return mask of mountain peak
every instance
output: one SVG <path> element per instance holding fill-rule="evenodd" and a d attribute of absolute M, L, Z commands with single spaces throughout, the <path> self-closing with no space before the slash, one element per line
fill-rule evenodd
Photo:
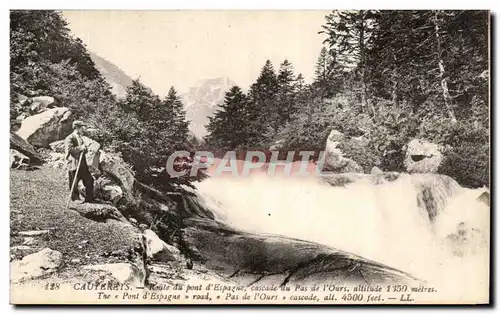
<path fill-rule="evenodd" d="M 232 80 L 226 77 L 218 77 L 199 80 L 195 85 L 189 88 L 188 92 L 182 95 L 183 101 L 185 105 L 187 115 L 187 119 L 191 121 L 190 126 L 191 131 L 198 137 L 201 138 L 207 134 L 205 127 L 205 125 L 209 122 L 208 117 L 213 115 L 219 105 L 223 103 L 225 94 L 232 86 L 236 85 Z"/>

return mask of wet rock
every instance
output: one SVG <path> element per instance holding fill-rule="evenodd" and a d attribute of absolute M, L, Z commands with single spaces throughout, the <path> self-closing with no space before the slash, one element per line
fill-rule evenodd
<path fill-rule="evenodd" d="M 484 192 L 475 200 L 481 203 L 483 203 L 488 206 L 490 206 L 490 193 L 487 191 Z"/>
<path fill-rule="evenodd" d="M 69 109 L 64 107 L 60 107 L 51 109 L 50 109 L 42 113 L 31 116 L 23 120 L 20 128 L 17 132 L 18 135 L 32 145 L 36 147 L 49 147 L 49 143 L 53 142 L 57 140 L 63 139 L 72 132 L 71 119 L 68 119 Z"/>
<path fill-rule="evenodd" d="M 37 278 L 54 272 L 61 266 L 63 256 L 60 252 L 46 248 L 38 252 L 25 256 L 22 260 L 11 262 L 11 282 L 15 283 L 16 282 Z"/>
<path fill-rule="evenodd" d="M 354 283 L 376 283 L 417 282 L 417 279 L 406 273 L 379 263 L 368 260 L 362 257 L 329 247 L 310 242 L 278 236 L 253 234 L 236 231 L 205 219 L 197 219 L 191 218 L 184 221 L 187 227 L 184 231 L 185 239 L 191 248 L 196 248 L 205 266 L 241 283 L 250 284 L 257 284 L 262 280 L 270 276 L 276 281 L 271 284 L 281 285 L 308 284 L 319 280 L 331 282 Z"/>
<path fill-rule="evenodd" d="M 440 151 L 440 146 L 436 144 L 429 142 L 425 140 L 417 139 L 412 139 L 407 145 L 405 157 L 404 164 L 408 173 L 436 173 L 443 160 L 443 157 Z"/>

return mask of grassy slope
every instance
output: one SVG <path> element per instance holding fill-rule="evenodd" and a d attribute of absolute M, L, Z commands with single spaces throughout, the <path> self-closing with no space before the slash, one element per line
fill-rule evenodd
<path fill-rule="evenodd" d="M 10 241 L 11 246 L 22 245 L 26 237 L 18 235 L 19 231 L 50 229 L 50 234 L 35 237 L 35 243 L 31 244 L 32 250 L 16 250 L 11 253 L 11 259 L 17 259 L 46 247 L 60 251 L 63 255 L 65 265 L 78 264 L 95 264 L 107 262 L 117 262 L 126 258 L 124 252 L 132 246 L 134 242 L 135 231 L 133 227 L 119 223 L 104 223 L 92 221 L 81 216 L 76 212 L 65 208 L 68 192 L 66 173 L 57 170 L 44 167 L 39 170 L 30 171 L 12 170 L 10 175 L 11 181 Z M 80 262 L 71 261 L 78 258 Z"/>

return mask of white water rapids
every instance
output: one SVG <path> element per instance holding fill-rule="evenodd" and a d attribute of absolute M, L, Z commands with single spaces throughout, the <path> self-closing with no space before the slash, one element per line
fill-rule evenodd
<path fill-rule="evenodd" d="M 376 185 L 362 179 L 343 187 L 334 187 L 325 183 L 319 178 L 270 177 L 264 174 L 254 174 L 249 177 L 213 177 L 198 183 L 197 188 L 204 203 L 213 212 L 217 219 L 243 231 L 281 235 L 315 242 L 356 254 L 405 271 L 425 281 L 439 290 L 439 301 L 445 295 L 455 302 L 459 301 L 476 300 L 487 295 L 488 284 L 489 242 L 489 206 L 475 200 L 484 189 L 471 190 L 455 186 L 451 197 L 446 197 L 433 224 L 416 199 L 420 189 L 414 184 L 417 177 L 413 175 L 403 175 L 395 181 Z M 468 229 L 467 239 L 452 243 L 447 236 L 457 233 L 457 228 L 462 221 Z M 438 180 L 434 183 L 431 179 L 430 191 L 437 194 L 444 188 Z"/>

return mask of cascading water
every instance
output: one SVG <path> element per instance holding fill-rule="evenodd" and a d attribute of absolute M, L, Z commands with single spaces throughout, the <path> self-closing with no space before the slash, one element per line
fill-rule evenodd
<path fill-rule="evenodd" d="M 212 177 L 197 184 L 199 197 L 207 208 L 213 213 L 216 219 L 240 230 L 255 233 L 275 234 L 319 243 L 365 257 L 412 274 L 441 290 L 439 296 L 441 301 L 444 293 L 464 301 L 483 296 L 488 286 L 489 206 L 476 200 L 483 190 L 472 190 L 461 187 L 450 177 L 429 174 L 415 175 L 401 174 L 395 181 L 376 184 L 370 180 L 360 179 L 343 186 L 332 186 L 320 178 L 270 177 L 264 174 L 254 174 L 248 177 Z"/>

